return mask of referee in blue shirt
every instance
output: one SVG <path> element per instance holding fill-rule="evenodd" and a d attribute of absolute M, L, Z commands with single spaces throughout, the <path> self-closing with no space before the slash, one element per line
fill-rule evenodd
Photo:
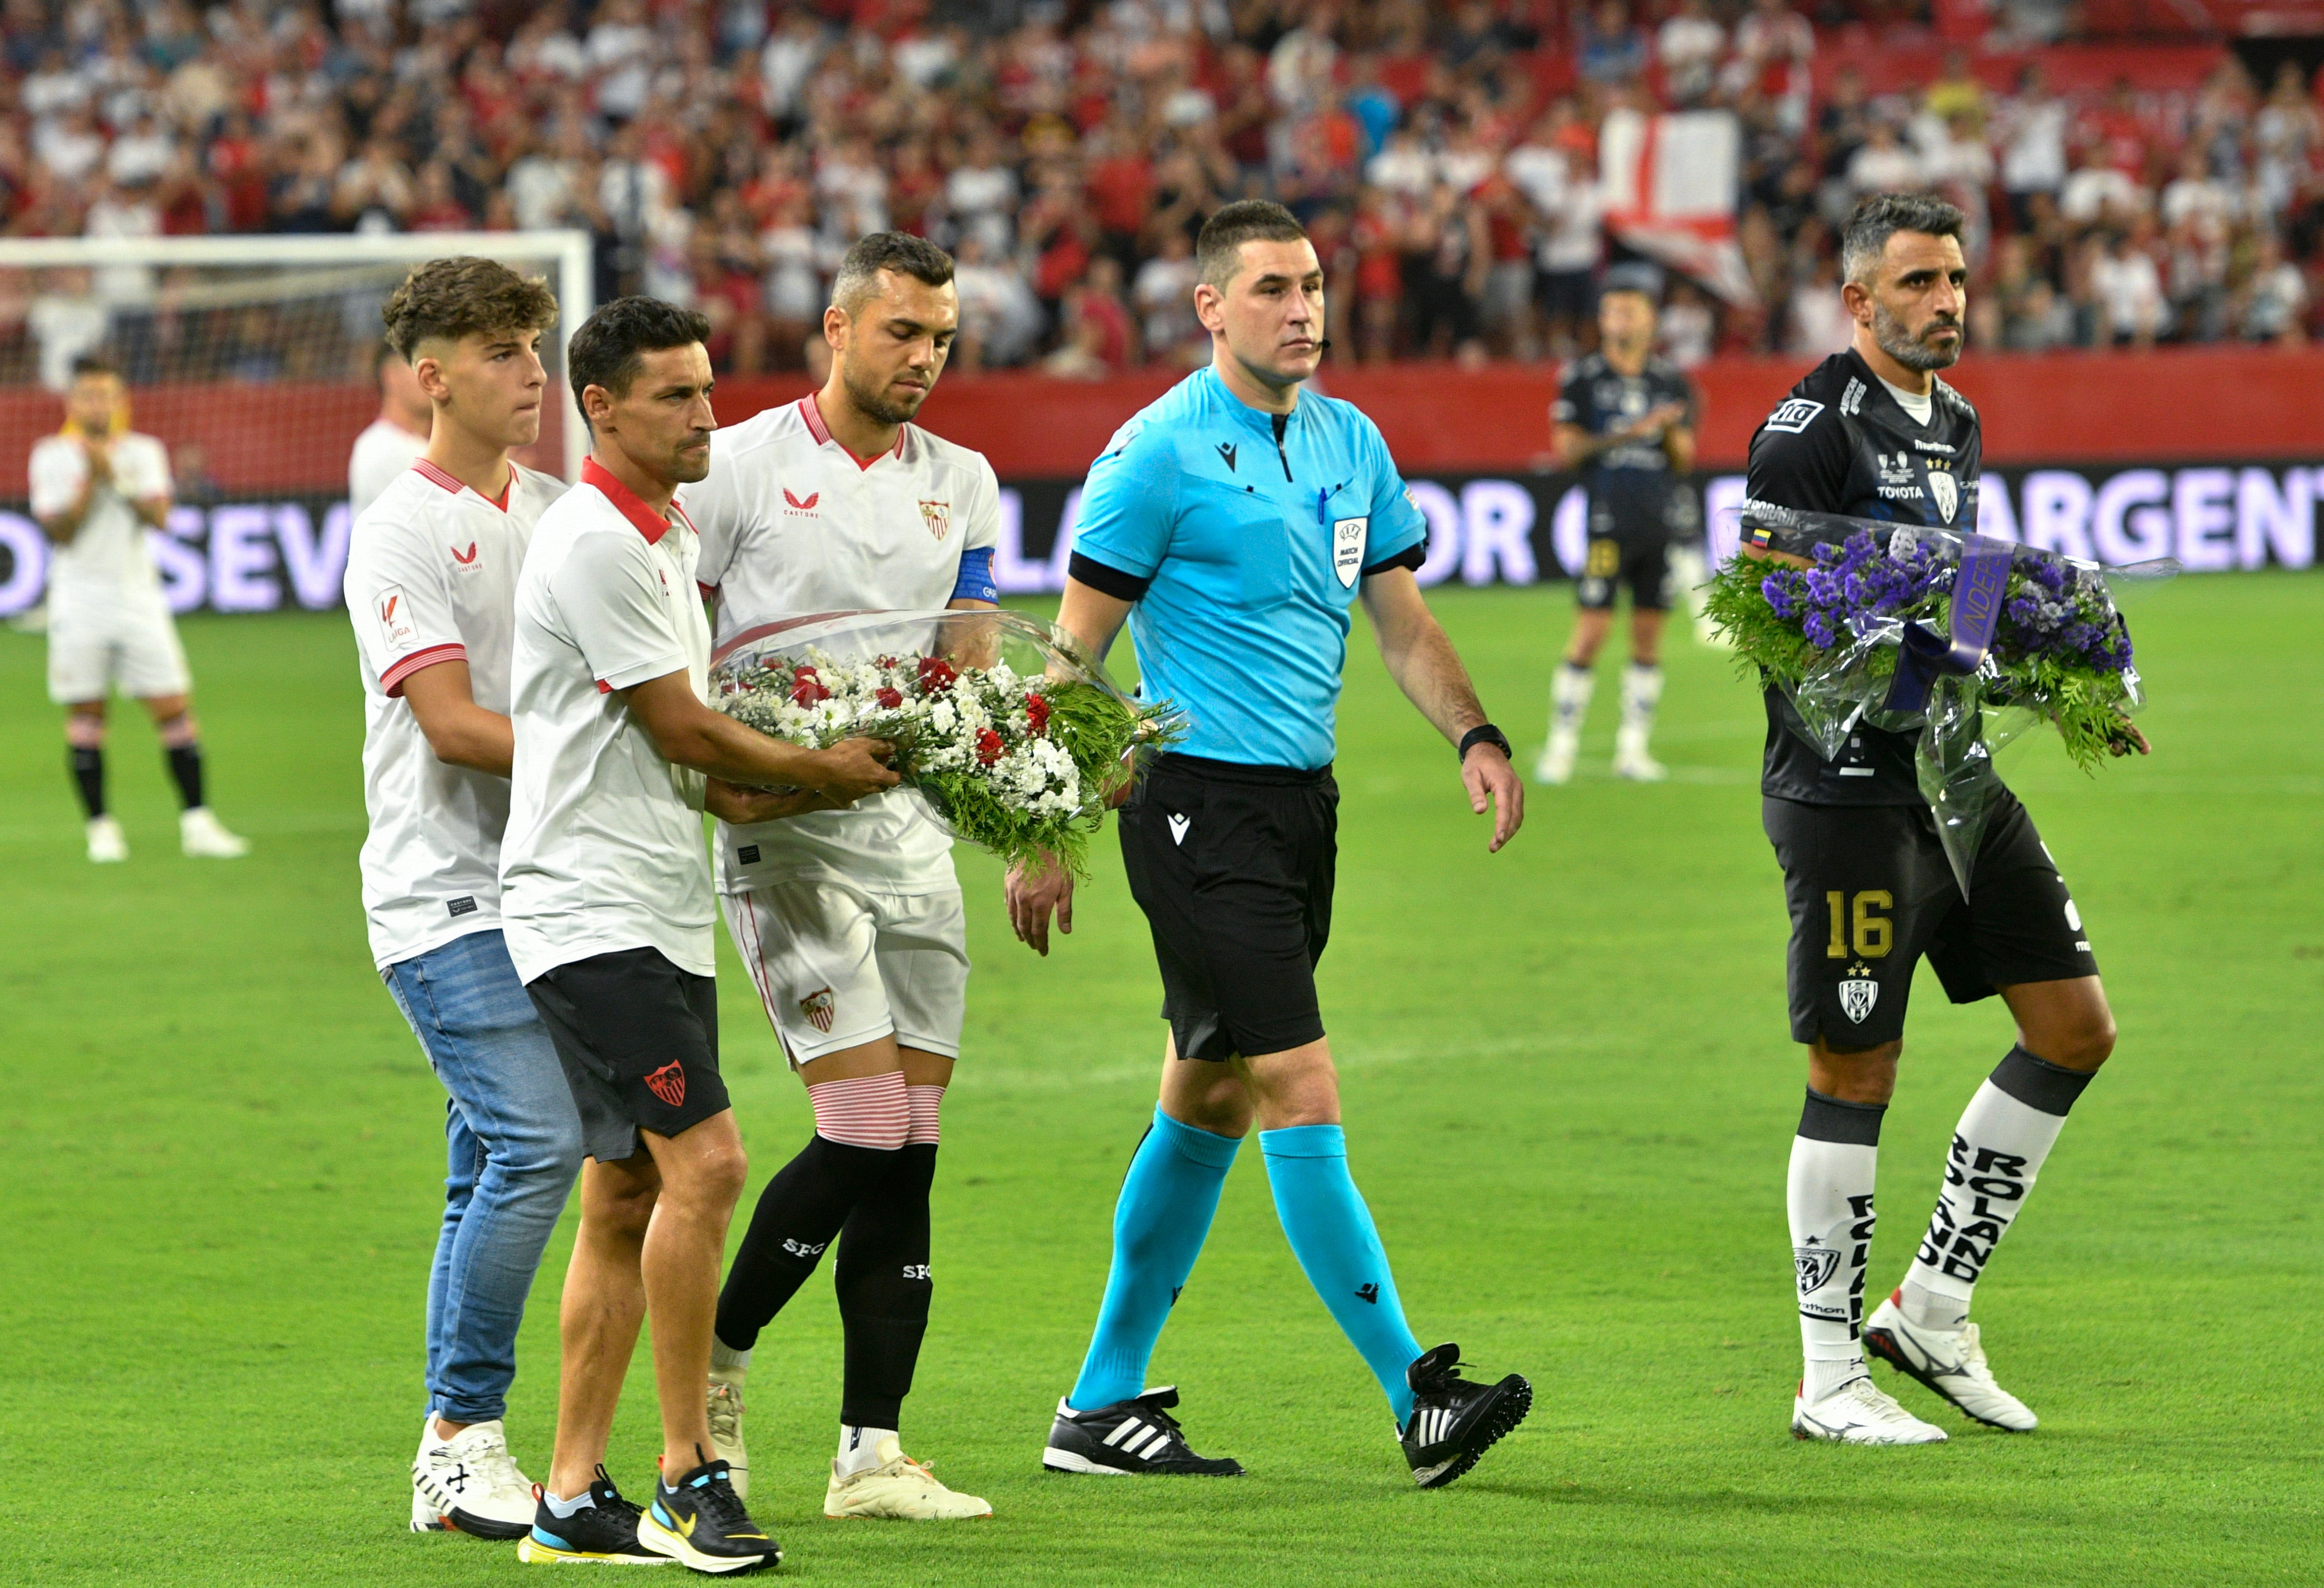
<path fill-rule="evenodd" d="M 1164 1321 L 1198 1257 L 1239 1145 L 1255 1122 L 1281 1224 L 1304 1270 L 1387 1393 L 1413 1476 L 1425 1488 L 1451 1483 L 1527 1414 L 1532 1389 L 1517 1374 L 1488 1386 L 1462 1380 L 1454 1344 L 1423 1352 L 1407 1326 L 1379 1237 L 1348 1171 L 1336 1078 L 1312 974 L 1328 938 L 1335 854 L 1334 715 L 1354 599 L 1364 599 L 1388 669 L 1420 712 L 1454 744 L 1473 811 L 1493 810 L 1493 850 L 1518 830 L 1524 797 L 1505 736 L 1486 719 L 1463 667 L 1415 583 L 1427 533 L 1376 427 L 1351 404 L 1300 392 L 1324 350 L 1323 275 L 1295 217 L 1275 203 L 1242 200 L 1216 212 L 1198 240 L 1195 310 L 1213 337 L 1213 361 L 1129 421 L 1092 467 L 1084 494 L 1060 623 L 1101 659 L 1128 619 L 1147 696 L 1185 709 L 1192 734 L 1143 776 L 1121 812 L 1120 837 L 1130 889 L 1151 925 L 1169 1030 L 1159 1103 L 1119 1193 L 1112 1265 L 1095 1334 L 1073 1391 L 1059 1404 L 1044 1464 L 1072 1473 L 1240 1474 L 1238 1463 L 1194 1454 L 1172 1416 L 1176 1390 L 1145 1390 L 1145 1371 Z M 1071 931 L 1071 878 L 1054 866 L 1010 874 L 1008 897 L 1017 935 L 1046 955 L 1050 912 Z"/>

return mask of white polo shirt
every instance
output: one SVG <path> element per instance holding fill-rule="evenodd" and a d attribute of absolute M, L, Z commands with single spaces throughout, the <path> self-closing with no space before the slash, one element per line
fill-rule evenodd
<path fill-rule="evenodd" d="M 503 924 L 508 947 L 521 978 L 530 983 L 556 966 L 606 953 L 649 946 L 688 973 L 715 975 L 715 901 L 698 811 L 679 793 L 682 779 L 614 692 L 683 669 L 699 696 L 705 693 L 711 637 L 695 583 L 697 536 L 676 502 L 665 520 L 591 458 L 579 483 L 541 515 L 517 584 L 512 674 L 514 768 L 501 864 Z"/>
<path fill-rule="evenodd" d="M 350 511 L 359 517 L 383 494 L 389 485 L 423 455 L 429 444 L 429 437 L 416 434 L 382 415 L 359 434 L 351 451 L 348 466 Z"/>
<path fill-rule="evenodd" d="M 109 443 L 110 482 L 97 488 L 77 533 L 68 544 L 51 546 L 47 597 L 51 624 L 75 628 L 138 623 L 169 614 L 148 542 L 149 528 L 132 504 L 172 495 L 173 483 L 165 447 L 154 437 L 125 431 Z M 42 439 L 32 448 L 29 461 L 30 506 L 37 518 L 68 510 L 78 501 L 89 475 L 88 459 L 78 439 L 60 433 Z"/>
<path fill-rule="evenodd" d="M 687 494 L 687 512 L 702 536 L 698 580 L 716 599 L 718 642 L 776 619 L 833 612 L 941 610 L 954 598 L 964 551 L 993 548 L 999 539 L 999 487 L 985 457 L 907 424 L 890 450 L 866 463 L 832 437 L 811 395 L 714 433 L 710 475 Z M 944 892 L 958 885 L 949 862 L 950 839 L 928 820 L 918 794 L 902 789 L 867 798 L 847 810 L 815 813 L 750 826 L 718 828 L 721 891 L 742 893 L 766 882 L 805 878 L 850 882 L 902 893 Z"/>
<path fill-rule="evenodd" d="M 536 522 L 567 487 L 554 477 L 515 466 L 503 499 L 491 501 L 422 458 L 391 481 L 352 526 L 344 589 L 356 637 L 366 710 L 364 773 L 369 832 L 360 855 L 364 900 L 374 963 L 383 969 L 470 933 L 501 928 L 499 857 L 510 803 L 508 780 L 438 760 L 401 691 L 406 679 L 428 667 L 457 660 L 467 664 L 475 704 L 494 713 L 509 714 L 516 582 Z"/>

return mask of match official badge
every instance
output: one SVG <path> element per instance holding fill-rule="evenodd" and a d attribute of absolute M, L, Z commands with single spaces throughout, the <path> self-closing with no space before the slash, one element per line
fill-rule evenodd
<path fill-rule="evenodd" d="M 1794 1248 L 1795 1273 L 1798 1291 L 1803 1297 L 1812 1294 L 1829 1281 L 1838 1269 L 1841 1254 L 1837 1248 L 1812 1244 Z"/>
<path fill-rule="evenodd" d="M 798 1006 L 808 1021 L 820 1032 L 827 1034 L 833 1029 L 835 1004 L 832 990 L 827 985 L 798 1001 Z"/>
<path fill-rule="evenodd" d="M 949 503 L 945 502 L 936 502 L 922 500 L 918 503 L 925 523 L 935 539 L 941 543 L 947 536 L 949 529 Z"/>
<path fill-rule="evenodd" d="M 1369 516 L 1336 520 L 1333 525 L 1333 564 L 1335 572 L 1343 587 L 1353 587 L 1360 572 L 1368 534 Z"/>
<path fill-rule="evenodd" d="M 682 1105 L 686 1092 L 686 1076 L 679 1061 L 673 1060 L 645 1076 L 645 1085 L 666 1105 L 675 1108 Z"/>
<path fill-rule="evenodd" d="M 1878 983 L 1870 978 L 1868 967 L 1860 963 L 1849 965 L 1849 977 L 1836 983 L 1842 1010 L 1853 1023 L 1861 1024 L 1875 1007 L 1879 991 Z"/>
<path fill-rule="evenodd" d="M 1959 482 L 1950 472 L 1939 467 L 1932 467 L 1927 474 L 1928 485 L 1932 495 L 1945 522 L 1949 524 L 1953 522 L 1960 505 Z"/>

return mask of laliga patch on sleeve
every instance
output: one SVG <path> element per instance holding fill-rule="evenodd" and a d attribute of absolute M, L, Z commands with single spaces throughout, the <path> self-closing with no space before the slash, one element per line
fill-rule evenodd
<path fill-rule="evenodd" d="M 1801 434 L 1824 408 L 1824 403 L 1800 398 L 1790 398 L 1782 403 L 1769 416 L 1764 427 L 1768 429 L 1794 434 Z"/>
<path fill-rule="evenodd" d="M 382 627 L 384 642 L 389 650 L 399 651 L 408 650 L 418 641 L 418 631 L 405 594 L 400 586 L 390 586 L 379 592 L 374 599 L 374 611 Z"/>

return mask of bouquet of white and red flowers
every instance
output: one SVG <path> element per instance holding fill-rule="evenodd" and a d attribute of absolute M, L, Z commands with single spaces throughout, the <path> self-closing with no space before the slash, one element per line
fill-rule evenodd
<path fill-rule="evenodd" d="M 1177 715 L 1130 699 L 1062 631 L 1011 612 L 949 611 L 825 614 L 752 627 L 721 647 L 713 660 L 712 706 L 771 737 L 817 749 L 851 738 L 875 738 L 895 746 L 891 764 L 945 831 L 1012 862 L 1052 854 L 1084 875 L 1088 844 L 1106 809 L 1141 762 L 1184 733 Z"/>

